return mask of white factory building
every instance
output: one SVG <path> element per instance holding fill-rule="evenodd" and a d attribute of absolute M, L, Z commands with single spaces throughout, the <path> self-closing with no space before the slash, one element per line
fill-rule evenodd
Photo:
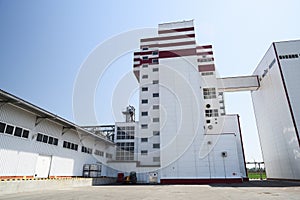
<path fill-rule="evenodd" d="M 255 70 L 253 74 L 258 76 L 260 81 L 260 89 L 252 92 L 253 104 L 263 157 L 265 164 L 268 179 L 283 179 L 300 180 L 300 140 L 299 138 L 300 124 L 300 40 L 295 41 L 277 42 L 272 44 Z"/>
<path fill-rule="evenodd" d="M 300 180 L 300 158 L 299 139 L 300 109 L 299 105 L 300 93 L 299 78 L 300 41 L 294 41 L 274 43 L 260 62 L 253 75 L 248 76 L 221 78 L 217 76 L 212 45 L 198 45 L 195 38 L 196 34 L 193 21 L 178 22 L 159 24 L 157 34 L 150 38 L 141 38 L 139 50 L 133 53 L 133 72 L 139 84 L 139 108 L 137 113 L 133 106 L 128 106 L 123 112 L 125 118 L 124 122 L 116 122 L 114 126 L 81 127 L 4 91 L 0 90 L 0 179 L 24 177 L 35 178 L 83 176 L 83 165 L 88 164 L 96 164 L 102 167 L 99 176 L 117 177 L 117 173 L 137 172 L 138 182 L 149 183 L 153 182 L 164 184 L 189 183 L 240 182 L 248 180 L 246 168 L 241 129 L 238 115 L 225 113 L 224 92 L 251 91 L 259 136 L 268 178 Z M 135 121 L 135 115 L 139 115 L 139 121 Z M 105 130 L 111 133 L 105 135 Z"/>

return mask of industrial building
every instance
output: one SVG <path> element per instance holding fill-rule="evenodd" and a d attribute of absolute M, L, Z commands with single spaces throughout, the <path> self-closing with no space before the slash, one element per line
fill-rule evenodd
<path fill-rule="evenodd" d="M 300 39 L 294 41 L 276 42 L 272 44 L 258 65 L 253 74 L 258 76 L 260 81 L 260 89 L 252 92 L 252 97 L 258 131 L 263 157 L 265 164 L 268 179 L 281 179 L 300 180 L 300 141 L 299 137 L 300 123 L 300 86 L 299 82 L 300 72 Z"/>
<path fill-rule="evenodd" d="M 247 76 L 221 78 L 217 76 L 212 44 L 200 45 L 196 43 L 196 33 L 193 20 L 159 24 L 157 34 L 150 38 L 141 38 L 140 49 L 133 54 L 133 72 L 139 84 L 139 105 L 138 114 L 133 106 L 128 106 L 124 112 L 125 122 L 117 122 L 113 125 L 81 127 L 4 91 L 0 90 L 0 178 L 19 177 L 38 178 L 83 176 L 84 164 L 95 164 L 100 166 L 99 176 L 117 177 L 117 173 L 137 172 L 137 182 L 166 184 L 187 183 L 241 182 L 248 180 L 246 168 L 241 129 L 238 114 L 226 114 L 224 92 L 251 91 L 259 135 L 268 178 L 300 180 L 299 120 L 299 101 L 300 87 L 297 81 L 299 74 L 300 41 L 279 42 L 272 45 L 258 66 L 253 75 Z M 139 115 L 139 121 L 135 120 L 135 114 Z"/>

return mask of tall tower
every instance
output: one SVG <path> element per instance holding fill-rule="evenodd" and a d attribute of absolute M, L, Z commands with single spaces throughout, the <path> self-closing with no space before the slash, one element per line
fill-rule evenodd
<path fill-rule="evenodd" d="M 195 32 L 193 21 L 187 21 L 159 24 L 157 35 L 151 38 L 142 38 L 140 44 L 140 50 L 134 53 L 134 67 L 133 71 L 140 85 L 140 92 L 138 138 L 137 145 L 139 149 L 137 157 L 141 167 L 159 167 L 159 178 L 162 183 L 178 183 L 186 181 L 192 183 L 199 180 L 224 178 L 229 179 L 240 179 L 246 176 L 243 150 L 241 142 L 238 115 L 226 115 L 222 89 L 219 89 L 219 82 L 216 76 L 213 53 L 211 45 L 196 45 Z"/>

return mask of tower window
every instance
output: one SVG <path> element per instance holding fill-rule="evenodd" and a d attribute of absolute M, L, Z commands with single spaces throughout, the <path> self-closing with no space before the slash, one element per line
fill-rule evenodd
<path fill-rule="evenodd" d="M 203 88 L 203 91 L 204 99 L 211 99 L 216 98 L 216 89 L 214 88 Z"/>

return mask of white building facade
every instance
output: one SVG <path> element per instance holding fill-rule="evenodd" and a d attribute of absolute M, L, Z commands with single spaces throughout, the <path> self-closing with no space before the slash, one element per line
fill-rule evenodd
<path fill-rule="evenodd" d="M 223 91 L 218 89 L 218 81 L 215 71 L 214 59 L 211 45 L 200 46 L 196 44 L 193 20 L 173 23 L 160 24 L 158 28 L 158 34 L 152 38 L 141 39 L 140 50 L 134 53 L 134 73 L 140 85 L 139 128 L 137 133 L 139 150 L 138 159 L 142 167 L 156 167 L 160 183 L 193 183 L 212 182 L 241 181 L 247 178 L 238 115 L 226 115 L 223 96 Z"/>
<path fill-rule="evenodd" d="M 300 40 L 295 41 L 277 42 L 272 44 L 255 70 L 253 74 L 258 76 L 260 81 L 260 89 L 252 92 L 253 103 L 261 146 L 263 157 L 265 164 L 268 179 L 283 179 L 300 180 L 300 142 L 299 138 L 300 122 L 300 86 L 299 82 L 300 72 Z"/>
<path fill-rule="evenodd" d="M 84 164 L 97 164 L 102 166 L 101 176 L 105 176 L 116 177 L 116 171 L 107 166 L 107 162 L 115 158 L 115 144 L 107 139 L 91 133 L 80 127 L 68 121 L 31 104 L 0 89 L 0 179 L 17 178 L 51 178 L 83 176 L 83 168 Z"/>

